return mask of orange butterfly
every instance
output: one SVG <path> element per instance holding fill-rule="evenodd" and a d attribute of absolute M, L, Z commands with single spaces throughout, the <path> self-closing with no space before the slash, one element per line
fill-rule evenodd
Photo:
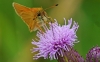
<path fill-rule="evenodd" d="M 30 32 L 34 31 L 38 29 L 41 30 L 41 25 L 42 27 L 45 23 L 46 22 L 49 20 L 49 16 L 48 18 L 47 13 L 42 9 L 44 8 L 29 8 L 14 2 L 13 5 L 14 8 L 16 12 L 23 20 L 27 25 L 30 31 Z M 56 6 L 57 6 L 57 5 L 56 4 Z"/>

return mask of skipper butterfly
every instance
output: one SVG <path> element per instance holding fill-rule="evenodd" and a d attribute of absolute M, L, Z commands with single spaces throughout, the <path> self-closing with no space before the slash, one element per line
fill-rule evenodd
<path fill-rule="evenodd" d="M 17 3 L 13 2 L 13 6 L 16 12 L 22 19 L 26 24 L 28 27 L 30 31 L 30 32 L 34 31 L 38 29 L 38 30 L 42 30 L 41 27 L 42 26 L 46 23 L 44 22 L 47 22 L 49 20 L 49 16 L 48 18 L 47 13 L 42 9 L 44 8 L 31 8 L 21 5 Z M 54 5 L 56 6 L 59 4 Z M 54 7 L 53 5 L 52 7 Z M 50 6 L 50 8 L 51 8 L 51 7 Z M 47 7 L 47 9 L 48 9 L 48 8 Z"/>

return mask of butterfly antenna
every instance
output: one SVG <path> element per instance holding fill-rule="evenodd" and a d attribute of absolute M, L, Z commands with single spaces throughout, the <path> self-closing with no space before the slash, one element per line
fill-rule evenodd
<path fill-rule="evenodd" d="M 58 6 L 58 4 L 56 4 L 48 8 L 44 9 L 45 10 L 52 8 L 56 6 Z"/>

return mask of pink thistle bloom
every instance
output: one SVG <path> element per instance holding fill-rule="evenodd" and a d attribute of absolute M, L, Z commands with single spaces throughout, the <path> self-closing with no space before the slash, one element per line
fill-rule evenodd
<path fill-rule="evenodd" d="M 32 52 L 38 52 L 34 57 L 33 55 L 34 59 L 37 59 L 41 57 L 44 57 L 44 59 L 50 58 L 51 60 L 54 59 L 58 59 L 58 56 L 64 56 L 63 51 L 61 50 L 67 51 L 71 50 L 68 48 L 68 46 L 73 47 L 74 43 L 78 43 L 77 39 L 76 32 L 79 26 L 74 20 L 73 26 L 72 23 L 72 17 L 69 21 L 68 19 L 68 23 L 66 26 L 66 20 L 64 17 L 65 24 L 63 25 L 58 24 L 56 18 L 54 23 L 50 23 L 50 24 L 49 28 L 45 27 L 44 26 L 45 32 L 43 35 L 40 31 L 39 33 L 38 31 L 37 36 L 39 39 L 37 41 L 37 43 L 34 39 L 32 43 L 32 44 L 38 47 L 33 47 Z"/>

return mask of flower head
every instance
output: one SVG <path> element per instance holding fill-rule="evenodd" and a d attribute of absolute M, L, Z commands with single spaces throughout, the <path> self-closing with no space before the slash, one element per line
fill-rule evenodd
<path fill-rule="evenodd" d="M 77 40 L 76 32 L 79 26 L 75 21 L 72 27 L 72 19 L 68 20 L 68 25 L 66 25 L 66 21 L 64 18 L 65 24 L 65 25 L 60 26 L 62 25 L 58 24 L 56 20 L 55 21 L 54 23 L 50 23 L 50 27 L 49 28 L 45 27 L 44 26 L 45 32 L 44 34 L 43 34 L 39 32 L 37 33 L 37 37 L 40 38 L 36 41 L 38 41 L 37 43 L 34 39 L 32 43 L 32 44 L 37 46 L 37 47 L 32 49 L 33 52 L 39 51 L 38 52 L 34 57 L 34 59 L 37 59 L 41 57 L 44 57 L 44 59 L 49 58 L 52 60 L 53 59 L 58 59 L 58 55 L 61 56 L 65 55 L 63 53 L 63 49 L 65 51 L 69 51 L 70 49 L 69 50 L 68 46 L 73 47 L 74 43 L 75 43 L 79 42 Z"/>
<path fill-rule="evenodd" d="M 93 47 L 88 53 L 86 58 L 86 62 L 100 62 L 100 47 L 96 46 L 97 47 Z"/>

